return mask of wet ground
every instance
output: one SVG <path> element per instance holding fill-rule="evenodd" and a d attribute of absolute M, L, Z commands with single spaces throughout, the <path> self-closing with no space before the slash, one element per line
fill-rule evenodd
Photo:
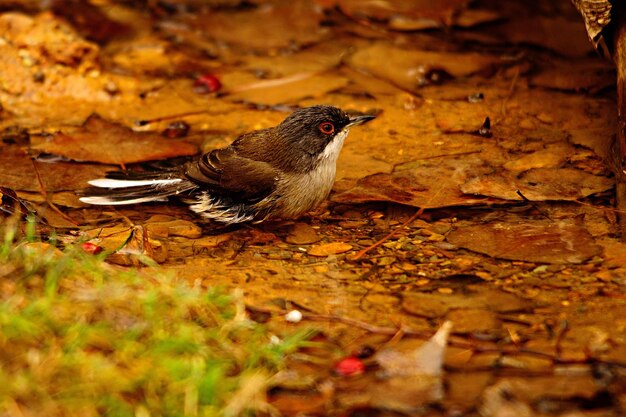
<path fill-rule="evenodd" d="M 251 316 L 279 333 L 302 326 L 318 328 L 317 345 L 293 358 L 289 370 L 279 375 L 268 400 L 285 415 L 345 415 L 618 416 L 626 413 L 626 246 L 618 240 L 609 149 L 615 129 L 614 69 L 595 55 L 578 15 L 568 1 L 512 2 L 454 0 L 434 2 L 323 0 L 313 2 L 190 1 L 127 5 L 103 1 L 79 8 L 62 1 L 51 1 L 51 11 L 40 11 L 28 1 L 0 5 L 0 130 L 0 183 L 5 204 L 13 194 L 38 213 L 43 232 L 53 229 L 64 242 L 86 241 L 116 252 L 108 260 L 119 265 L 139 265 L 137 254 L 147 255 L 192 285 L 242 287 Z M 150 161 L 187 156 L 226 145 L 241 133 L 278 124 L 294 108 L 321 103 L 332 104 L 354 113 L 377 114 L 377 119 L 350 132 L 338 164 L 338 176 L 329 202 L 300 219 L 221 229 L 205 224 L 178 203 L 93 209 L 79 202 L 74 192 L 111 169 L 140 168 Z M 453 326 L 443 358 L 419 346 L 448 320 Z M 349 356 L 362 358 L 365 368 L 345 377 L 335 364 Z M 298 325 L 284 320 L 290 309 L 304 313 Z"/>

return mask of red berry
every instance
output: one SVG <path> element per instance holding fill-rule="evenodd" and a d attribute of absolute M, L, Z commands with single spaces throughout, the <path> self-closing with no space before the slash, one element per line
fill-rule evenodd
<path fill-rule="evenodd" d="M 102 252 L 103 248 L 93 243 L 89 242 L 84 242 L 81 246 L 84 251 L 91 254 L 96 255 Z"/>
<path fill-rule="evenodd" d="M 334 368 L 335 374 L 343 376 L 358 375 L 365 372 L 365 366 L 363 362 L 359 359 L 353 356 L 351 356 L 343 359 L 335 364 Z"/>
<path fill-rule="evenodd" d="M 193 85 L 195 93 L 203 94 L 210 93 L 218 91 L 221 87 L 221 83 L 215 75 L 211 74 L 203 74 L 196 78 Z"/>

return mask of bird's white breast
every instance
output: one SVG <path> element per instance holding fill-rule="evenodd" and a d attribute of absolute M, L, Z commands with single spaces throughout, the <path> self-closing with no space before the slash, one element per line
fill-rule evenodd
<path fill-rule="evenodd" d="M 319 156 L 314 169 L 305 174 L 287 174 L 280 181 L 277 191 L 281 196 L 281 201 L 279 209 L 281 217 L 295 217 L 302 213 L 310 210 L 316 207 L 328 197 L 334 183 L 336 172 L 336 166 L 337 160 L 345 139 L 349 133 L 347 129 L 337 134 L 334 139 L 330 142 Z"/>

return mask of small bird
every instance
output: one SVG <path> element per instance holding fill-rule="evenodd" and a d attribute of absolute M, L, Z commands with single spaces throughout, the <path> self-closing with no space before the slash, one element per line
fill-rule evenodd
<path fill-rule="evenodd" d="M 338 156 L 351 127 L 362 124 L 375 118 L 372 114 L 352 117 L 336 107 L 319 105 L 296 110 L 276 127 L 254 131 L 240 136 L 227 147 L 210 151 L 197 158 L 178 167 L 148 172 L 109 172 L 105 178 L 88 181 L 92 187 L 82 193 L 81 202 L 97 205 L 122 205 L 166 200 L 169 196 L 176 196 L 189 205 L 191 210 L 209 220 L 229 224 L 253 221 L 258 222 L 271 218 L 293 218 L 316 207 L 328 197 L 334 182 Z"/>

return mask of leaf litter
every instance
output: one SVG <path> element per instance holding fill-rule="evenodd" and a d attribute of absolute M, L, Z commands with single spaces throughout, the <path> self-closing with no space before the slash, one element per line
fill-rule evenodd
<path fill-rule="evenodd" d="M 198 151 L 196 146 L 181 140 L 164 138 L 160 135 L 152 133 L 136 133 L 125 127 L 110 123 L 96 115 L 92 115 L 85 122 L 80 130 L 66 133 L 60 132 L 50 137 L 34 137 L 31 141 L 31 150 L 57 155 L 80 162 L 95 162 L 114 165 L 135 163 L 193 155 Z"/>
<path fill-rule="evenodd" d="M 109 262 L 136 266 L 149 257 L 175 273 L 177 281 L 201 288 L 213 286 L 244 287 L 249 312 L 279 335 L 303 326 L 318 327 L 317 346 L 288 360 L 295 377 L 276 381 L 269 402 L 289 416 L 300 412 L 348 414 L 360 407 L 372 412 L 439 415 L 477 410 L 484 415 L 562 415 L 570 410 L 623 414 L 624 324 L 624 245 L 615 239 L 616 223 L 611 203 L 613 180 L 605 163 L 615 129 L 613 75 L 609 65 L 591 57 L 582 22 L 567 1 L 552 0 L 544 4 L 520 2 L 364 2 L 320 0 L 295 4 L 284 1 L 149 3 L 149 9 L 108 0 L 93 6 L 107 16 L 105 28 L 71 23 L 99 15 L 75 15 L 72 10 L 22 14 L 18 7 L 0 15 L 0 127 L 23 131 L 25 135 L 2 135 L 0 183 L 58 228 L 64 242 L 87 241 L 112 252 Z M 263 224 L 232 230 L 212 230 L 174 202 L 115 208 L 85 208 L 71 196 L 89 181 L 120 165 L 193 154 L 226 145 L 242 132 L 277 125 L 295 106 L 330 103 L 354 112 L 377 114 L 377 120 L 350 134 L 339 162 L 338 175 L 331 201 L 294 223 Z M 444 355 L 442 346 L 425 360 L 444 370 L 433 376 L 415 365 L 419 339 L 428 339 L 447 319 L 454 324 Z M 340 357 L 356 357 L 366 350 L 363 373 L 357 377 L 329 375 Z M 174 121 L 186 123 L 190 134 L 181 140 L 160 135 Z M 222 87 L 199 94 L 193 82 L 209 73 Z M 285 321 L 285 313 L 295 309 L 303 313 L 299 323 Z M 389 351 L 396 366 L 412 375 L 388 373 Z M 108 30 L 124 26 L 124 37 Z"/>

